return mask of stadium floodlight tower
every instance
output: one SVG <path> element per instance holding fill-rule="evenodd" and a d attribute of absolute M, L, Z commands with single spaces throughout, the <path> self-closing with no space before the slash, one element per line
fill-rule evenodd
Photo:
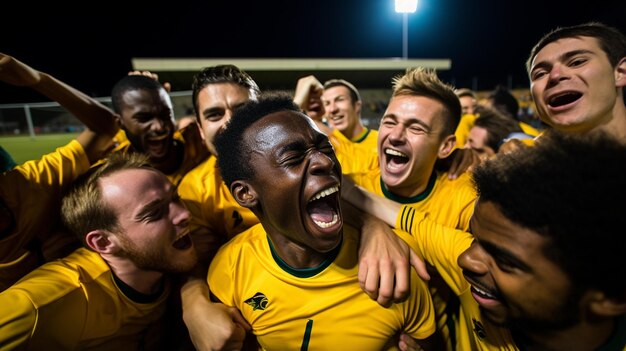
<path fill-rule="evenodd" d="M 408 14 L 416 11 L 418 0 L 395 0 L 395 13 L 402 13 L 403 17 L 403 59 L 406 60 L 408 59 Z"/>

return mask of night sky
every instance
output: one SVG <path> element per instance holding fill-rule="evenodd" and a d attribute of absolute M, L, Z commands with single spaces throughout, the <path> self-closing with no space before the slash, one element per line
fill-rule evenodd
<path fill-rule="evenodd" d="M 0 52 L 12 55 L 36 68 L 49 73 L 93 96 L 109 96 L 112 85 L 130 70 L 132 57 L 349 58 L 385 58 L 402 56 L 402 16 L 394 12 L 393 0 L 241 1 L 153 1 L 149 4 L 129 0 L 106 2 L 85 1 L 77 8 L 57 2 L 12 1 L 12 11 L 3 8 L 0 21 Z M 417 12 L 409 16 L 409 57 L 429 59 L 448 58 L 452 59 L 452 69 L 440 73 L 443 79 L 459 87 L 470 87 L 477 82 L 479 90 L 488 90 L 499 84 L 511 84 L 515 87 L 528 87 L 524 63 L 533 44 L 544 34 L 553 28 L 596 20 L 617 27 L 626 34 L 626 0 L 615 0 L 586 2 L 567 0 L 518 1 L 506 0 L 420 0 Z M 0 104 L 46 100 L 24 88 L 20 89 L 0 83 Z M 175 90 L 189 90 L 190 87 L 174 87 Z"/>

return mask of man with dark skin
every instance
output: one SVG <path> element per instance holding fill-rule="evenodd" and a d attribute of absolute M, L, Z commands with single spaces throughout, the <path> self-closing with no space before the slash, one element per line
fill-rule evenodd
<path fill-rule="evenodd" d="M 409 299 L 385 308 L 369 298 L 359 287 L 357 272 L 359 232 L 345 223 L 340 207 L 341 168 L 327 136 L 284 95 L 271 95 L 248 103 L 236 110 L 227 127 L 217 137 L 215 143 L 220 156 L 219 165 L 224 179 L 237 202 L 255 213 L 261 223 L 239 235 L 221 248 L 212 263 L 209 273 L 209 286 L 216 297 L 227 305 L 237 307 L 249 322 L 263 349 L 330 348 L 342 341 L 358 350 L 381 349 L 397 343 L 398 331 L 402 330 L 417 339 L 427 339 L 422 347 L 429 349 L 430 335 L 435 332 L 434 313 L 426 285 L 413 271 Z"/>
<path fill-rule="evenodd" d="M 116 137 L 119 143 L 113 152 L 139 152 L 147 155 L 154 166 L 165 174 L 176 186 L 181 181 L 184 175 L 208 156 L 208 152 L 202 143 L 198 128 L 186 128 L 180 131 L 176 131 L 172 102 L 165 88 L 153 78 L 143 75 L 129 75 L 122 78 L 114 87 L 112 91 L 112 102 L 115 113 L 122 130 Z"/>

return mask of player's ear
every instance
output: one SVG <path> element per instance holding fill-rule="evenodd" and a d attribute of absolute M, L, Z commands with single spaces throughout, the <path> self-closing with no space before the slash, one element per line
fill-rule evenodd
<path fill-rule="evenodd" d="M 607 297 L 605 293 L 600 291 L 590 291 L 587 296 L 589 297 L 588 304 L 589 308 L 593 314 L 604 317 L 612 318 L 626 314 L 626 300 Z"/>
<path fill-rule="evenodd" d="M 252 186 L 246 181 L 237 180 L 233 182 L 230 187 L 231 192 L 236 201 L 242 206 L 246 208 L 252 208 L 257 205 L 258 201 L 258 196 L 256 192 Z"/>
<path fill-rule="evenodd" d="M 615 69 L 616 86 L 619 87 L 626 87 L 626 57 L 623 57 L 618 63 Z"/>
<path fill-rule="evenodd" d="M 449 135 L 444 138 L 445 139 L 441 142 L 438 153 L 438 158 L 442 159 L 447 157 L 454 151 L 456 143 L 456 136 L 454 135 Z"/>
<path fill-rule="evenodd" d="M 86 244 L 93 250 L 99 253 L 113 253 L 117 250 L 118 246 L 116 242 L 110 238 L 111 234 L 103 230 L 94 230 L 85 235 L 85 240 Z"/>
<path fill-rule="evenodd" d="M 358 100 L 360 101 L 356 101 L 354 105 L 355 105 L 355 111 L 358 115 L 359 114 L 361 113 L 362 105 L 362 100 Z"/>

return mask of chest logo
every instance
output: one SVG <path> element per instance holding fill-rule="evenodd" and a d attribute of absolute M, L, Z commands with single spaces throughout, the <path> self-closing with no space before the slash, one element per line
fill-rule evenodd
<path fill-rule="evenodd" d="M 257 292 L 254 296 L 244 301 L 246 304 L 250 305 L 253 309 L 253 311 L 260 310 L 264 310 L 266 309 L 269 302 L 268 298 L 262 293 L 261 292 Z"/>

